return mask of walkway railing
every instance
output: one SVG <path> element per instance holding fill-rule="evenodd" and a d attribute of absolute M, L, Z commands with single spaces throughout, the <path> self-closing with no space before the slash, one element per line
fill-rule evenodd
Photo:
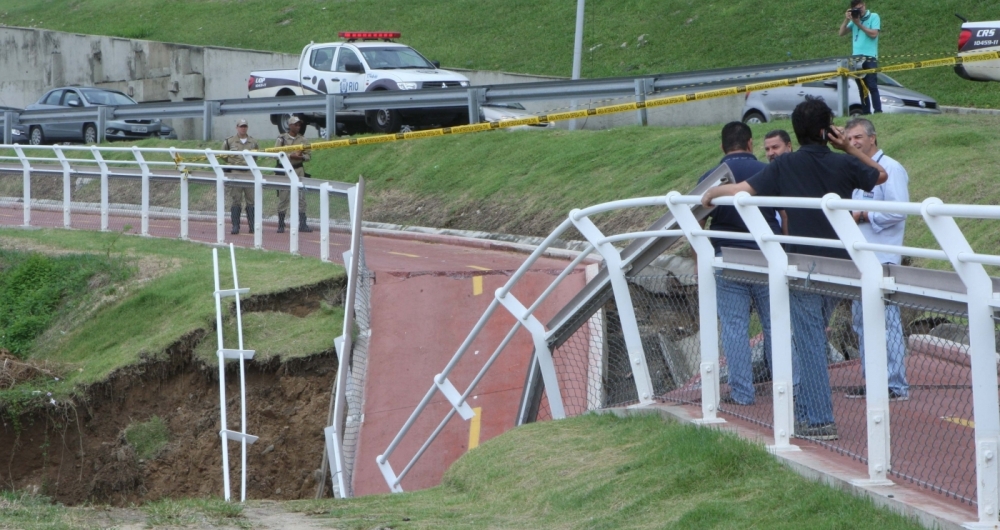
<path fill-rule="evenodd" d="M 303 243 L 323 261 L 330 261 L 331 246 L 341 246 L 348 272 L 344 325 L 335 342 L 341 368 L 352 366 L 352 335 L 355 325 L 355 297 L 360 281 L 367 281 L 361 237 L 361 208 L 363 200 L 363 180 L 356 184 L 298 178 L 285 153 L 241 152 L 168 148 L 0 145 L 0 226 L 53 227 L 136 233 L 154 237 L 169 237 L 220 244 L 227 242 L 299 254 Z M 331 393 L 331 423 L 325 437 L 331 473 L 340 496 L 349 496 L 350 470 L 345 468 L 345 461 L 353 462 L 354 439 L 345 441 L 345 409 L 355 415 L 360 408 L 360 395 L 352 403 L 347 395 L 348 380 L 344 369 Z M 234 190 L 247 190 L 254 206 L 233 212 L 227 205 Z M 278 207 L 287 208 L 287 230 L 282 234 L 275 233 Z M 301 239 L 300 212 L 305 223 L 316 228 L 318 238 Z M 277 191 L 288 191 L 288 206 L 282 206 Z M 240 235 L 228 233 L 234 221 L 241 225 Z M 320 218 L 310 218 L 304 214 L 318 211 Z M 343 241 L 334 243 L 331 236 L 340 234 Z M 183 158 L 205 161 L 176 163 Z M 234 156 L 244 164 L 233 164 Z"/>
<path fill-rule="evenodd" d="M 553 345 L 551 334 L 532 313 L 552 288 L 527 307 L 510 295 L 525 267 L 512 276 L 397 435 L 377 461 L 392 491 L 402 491 L 401 481 L 456 412 L 468 420 L 466 397 L 521 326 L 531 333 L 544 381 L 544 401 L 527 421 L 566 416 L 608 406 L 645 407 L 662 400 L 701 403 L 701 423 L 723 423 L 725 415 L 750 419 L 773 429 L 772 451 L 796 451 L 792 437 L 810 440 L 868 463 L 868 473 L 854 482 L 861 486 L 891 485 L 891 477 L 910 480 L 978 505 L 978 524 L 996 525 L 1000 501 L 997 460 L 1000 435 L 996 334 L 999 284 L 984 267 L 1000 265 L 1000 256 L 974 252 L 956 219 L 1000 219 L 1000 206 L 954 205 L 932 198 L 919 203 L 844 200 L 832 194 L 819 199 L 738 196 L 716 199 L 715 205 L 733 205 L 749 227 L 749 235 L 705 230 L 698 223 L 700 196 L 672 192 L 665 196 L 617 201 L 574 211 L 525 262 L 526 268 L 571 226 L 579 231 L 602 257 L 614 294 L 613 302 L 600 303 L 587 318 L 577 318 L 574 339 Z M 754 320 L 745 341 L 755 348 L 762 335 L 772 354 L 768 376 L 754 387 L 771 389 L 742 405 L 732 401 L 730 379 L 737 368 L 721 359 L 716 275 L 726 280 L 767 286 L 769 320 Z M 679 277 L 668 278 L 680 287 L 654 287 L 664 276 L 641 276 L 612 244 L 684 236 L 697 253 L 697 292 L 684 302 Z M 922 248 L 867 243 L 850 210 L 903 214 L 924 221 L 940 248 Z M 448 374 L 476 339 L 485 322 L 502 305 L 517 321 L 463 393 L 456 390 Z M 830 327 L 818 337 L 829 351 L 817 353 L 806 348 L 808 336 L 792 337 L 794 298 L 813 296 L 822 301 L 819 318 L 827 322 L 835 312 L 854 324 L 853 347 L 834 342 Z M 821 209 L 839 237 L 835 240 L 773 235 L 759 207 Z M 441 391 L 453 408 L 397 476 L 388 461 L 434 393 Z M 674 221 L 655 230 L 604 235 L 592 219 L 606 212 L 653 207 L 669 210 Z M 886 346 L 906 348 L 905 366 L 911 387 L 908 400 L 889 399 L 890 369 Z M 950 263 L 953 272 L 880 264 L 876 251 Z M 817 433 L 804 420 L 804 408 L 827 402 L 839 428 Z M 850 261 L 785 253 L 783 243 L 845 249 Z M 756 241 L 761 251 L 727 249 L 717 258 L 710 241 L 713 237 Z M 692 373 L 682 376 L 676 353 L 683 344 L 693 344 Z M 905 331 L 887 330 L 886 311 L 906 314 Z M 624 403 L 610 386 L 617 383 L 635 387 Z M 807 363 L 822 357 L 821 372 L 810 372 Z M 659 299 L 669 311 L 651 309 L 647 301 Z M 864 386 L 864 394 L 851 390 L 850 382 Z"/>

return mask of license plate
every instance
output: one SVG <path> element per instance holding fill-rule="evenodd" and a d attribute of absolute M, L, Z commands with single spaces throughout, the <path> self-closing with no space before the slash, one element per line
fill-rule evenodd
<path fill-rule="evenodd" d="M 131 126 L 131 132 L 136 133 L 147 133 L 147 127 L 145 126 Z"/>

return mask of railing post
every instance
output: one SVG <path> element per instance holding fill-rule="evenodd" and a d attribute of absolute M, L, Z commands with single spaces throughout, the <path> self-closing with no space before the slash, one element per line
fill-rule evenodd
<path fill-rule="evenodd" d="M 23 226 L 28 227 L 31 221 L 31 194 L 30 190 L 31 184 L 31 165 L 21 146 L 14 145 L 14 150 L 22 164 L 23 192 Z"/>
<path fill-rule="evenodd" d="M 253 223 L 254 241 L 254 249 L 261 249 L 263 237 L 262 231 L 263 211 L 263 176 L 255 158 L 246 151 L 244 151 L 243 156 L 254 178 L 254 215 L 252 220 L 248 219 L 248 223 Z"/>
<path fill-rule="evenodd" d="M 789 268 L 787 256 L 780 243 L 762 240 L 764 236 L 774 234 L 757 206 L 742 205 L 739 201 L 749 198 L 746 192 L 735 195 L 734 205 L 768 262 L 768 275 L 771 327 L 772 367 L 774 415 L 774 435 L 775 443 L 768 448 L 774 452 L 800 451 L 798 447 L 789 443 L 794 433 L 794 411 L 792 349 L 790 307 L 790 296 L 787 277 Z"/>
<path fill-rule="evenodd" d="M 100 169 L 100 215 L 101 219 L 100 224 L 100 231 L 105 232 L 109 231 L 109 168 L 101 153 L 96 146 L 91 146 L 92 155 L 97 162 Z"/>
<path fill-rule="evenodd" d="M 887 473 L 891 466 L 890 422 L 887 348 L 885 318 L 885 307 L 882 290 L 883 268 L 874 252 L 857 250 L 853 247 L 857 243 L 866 243 L 865 238 L 849 211 L 831 209 L 828 205 L 829 201 L 839 199 L 838 195 L 830 193 L 823 197 L 823 211 L 837 235 L 844 243 L 848 253 L 861 273 L 861 286 L 864 339 L 864 363 L 866 387 L 868 462 L 869 478 L 865 480 L 851 480 L 853 484 L 864 486 L 888 486 L 894 483 L 887 478 Z"/>
<path fill-rule="evenodd" d="M 177 167 L 179 174 L 180 206 L 180 230 L 179 239 L 184 240 L 189 240 L 189 190 L 186 167 L 183 163 L 179 163 Z M 179 156 L 174 147 L 170 147 L 169 151 L 172 159 L 179 160 Z"/>
<path fill-rule="evenodd" d="M 224 211 L 225 201 L 225 191 L 224 186 L 226 178 L 222 168 L 221 168 L 215 155 L 210 150 L 206 150 L 206 157 L 212 166 L 216 176 L 216 229 L 217 243 L 222 244 L 225 240 L 225 215 Z"/>
<path fill-rule="evenodd" d="M 580 210 L 574 209 L 570 214 L 570 219 L 579 232 L 594 246 L 604 259 L 612 286 L 622 329 L 628 352 L 629 360 L 636 386 L 640 407 L 655 403 L 654 391 L 636 318 L 627 281 L 624 274 L 620 252 L 609 242 L 600 243 L 604 235 L 587 216 L 579 216 Z"/>
<path fill-rule="evenodd" d="M 294 255 L 298 255 L 299 251 L 298 247 L 299 205 L 298 197 L 300 192 L 304 192 L 304 189 L 300 190 L 300 182 L 296 172 L 287 156 L 284 152 L 279 152 L 279 161 L 287 176 L 289 181 L 289 199 L 290 203 L 289 216 L 287 220 L 287 226 L 289 229 L 289 252 Z"/>
<path fill-rule="evenodd" d="M 994 332 L 993 308 L 989 305 L 994 295 L 992 281 L 981 264 L 963 261 L 961 255 L 974 253 L 963 233 L 952 217 L 933 215 L 933 207 L 943 203 L 939 198 L 928 198 L 923 203 L 921 215 L 966 287 L 967 293 L 969 332 L 969 349 L 973 395 L 973 416 L 975 433 L 978 521 L 965 526 L 971 528 L 995 528 L 998 522 L 998 505 L 1000 498 L 998 487 L 998 440 L 1000 436 L 1000 397 L 997 390 L 996 338 Z"/>
<path fill-rule="evenodd" d="M 141 172 L 141 235 L 149 237 L 149 195 L 150 169 L 138 147 L 133 147 L 132 150 L 134 157 L 140 166 Z"/>
<path fill-rule="evenodd" d="M 64 228 L 71 228 L 71 206 L 70 202 L 71 186 L 71 168 L 62 150 L 59 146 L 53 146 L 53 150 L 62 168 L 63 198 L 63 224 Z"/>
<path fill-rule="evenodd" d="M 701 228 L 689 205 L 675 204 L 670 199 L 681 194 L 672 191 L 667 197 L 666 204 L 697 255 L 699 315 L 699 336 L 701 347 L 700 373 L 702 381 L 702 419 L 696 421 L 702 424 L 725 423 L 724 419 L 717 417 L 718 405 L 720 400 L 719 379 L 719 330 L 714 262 L 715 258 L 714 248 L 709 237 L 692 234 Z"/>
<path fill-rule="evenodd" d="M 635 79 L 635 91 L 636 103 L 645 103 L 647 94 L 651 93 L 653 85 L 656 80 L 644 78 L 642 79 Z M 648 123 L 647 109 L 644 106 L 637 111 L 638 125 L 647 127 Z"/>
<path fill-rule="evenodd" d="M 321 186 L 319 191 L 320 201 L 320 261 L 328 262 L 330 253 L 329 244 L 329 238 L 330 227 L 329 218 L 329 194 L 332 189 L 328 183 L 324 182 Z"/>

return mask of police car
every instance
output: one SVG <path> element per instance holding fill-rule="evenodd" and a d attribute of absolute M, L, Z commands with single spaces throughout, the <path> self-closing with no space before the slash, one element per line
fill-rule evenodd
<path fill-rule="evenodd" d="M 959 57 L 985 52 L 1000 51 L 1000 21 L 978 22 L 969 22 L 960 16 L 963 21 L 958 40 Z M 975 81 L 1000 81 L 1000 59 L 983 61 L 976 61 L 955 66 L 955 72 L 962 78 Z"/>
<path fill-rule="evenodd" d="M 252 71 L 248 81 L 248 98 L 266 97 L 339 94 L 385 90 L 425 90 L 457 89 L 470 86 L 469 80 L 463 75 L 439 68 L 439 63 L 427 59 L 411 47 L 392 41 L 402 35 L 398 32 L 339 32 L 343 42 L 323 43 L 311 43 L 302 50 L 298 68 L 291 70 Z M 459 107 L 416 109 L 384 109 L 367 111 L 363 114 L 338 113 L 338 130 L 347 134 L 369 130 L 380 133 L 394 133 L 404 126 L 441 125 L 446 126 L 468 122 L 467 107 Z M 307 125 L 312 124 L 319 129 L 327 126 L 324 114 L 299 115 Z M 271 119 L 283 133 L 287 129 L 287 115 L 273 115 Z"/>

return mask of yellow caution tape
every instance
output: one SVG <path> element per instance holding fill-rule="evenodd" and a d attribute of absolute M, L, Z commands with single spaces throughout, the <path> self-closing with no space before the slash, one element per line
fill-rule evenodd
<path fill-rule="evenodd" d="M 262 152 L 292 152 L 304 150 L 312 151 L 362 145 L 370 145 L 458 134 L 472 133 L 528 125 L 533 125 L 661 107 L 736 95 L 749 92 L 821 81 L 837 77 L 861 78 L 869 74 L 884 72 L 893 72 L 954 65 L 1000 59 L 1000 52 L 985 52 L 959 57 L 950 57 L 896 64 L 862 70 L 851 71 L 845 68 L 839 68 L 835 71 L 791 78 L 754 83 L 745 85 L 653 99 L 642 102 L 634 102 L 520 118 L 410 132 L 317 142 L 303 149 L 301 145 L 266 148 Z M 204 156 L 185 158 L 178 155 L 174 160 L 178 167 L 184 162 L 208 160 Z"/>

